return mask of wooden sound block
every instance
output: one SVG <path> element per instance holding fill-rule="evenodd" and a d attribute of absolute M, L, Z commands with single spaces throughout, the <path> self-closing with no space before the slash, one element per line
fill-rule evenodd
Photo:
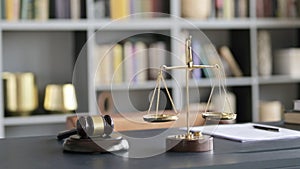
<path fill-rule="evenodd" d="M 176 152 L 204 152 L 213 150 L 213 137 L 207 136 L 197 136 L 190 138 L 186 137 L 186 135 L 175 135 L 167 137 L 166 142 L 167 151 Z"/>
<path fill-rule="evenodd" d="M 63 146 L 64 151 L 72 152 L 87 153 L 104 153 L 108 152 L 124 150 L 128 149 L 128 145 L 127 141 L 122 138 L 122 137 L 118 135 L 112 134 L 111 136 L 107 137 L 100 137 L 86 138 L 82 138 L 81 139 L 79 135 L 73 135 L 68 138 L 64 141 Z M 125 144 L 125 145 L 122 144 L 126 143 Z"/>

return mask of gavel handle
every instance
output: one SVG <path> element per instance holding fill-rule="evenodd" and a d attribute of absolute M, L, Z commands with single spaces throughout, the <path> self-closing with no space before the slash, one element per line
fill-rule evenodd
<path fill-rule="evenodd" d="M 64 139 L 72 135 L 74 135 L 78 133 L 77 129 L 75 128 L 73 129 L 59 132 L 57 136 L 57 139 L 60 140 Z"/>

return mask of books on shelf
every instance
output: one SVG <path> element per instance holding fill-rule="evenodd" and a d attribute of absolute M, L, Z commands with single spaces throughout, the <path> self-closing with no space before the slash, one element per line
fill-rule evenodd
<path fill-rule="evenodd" d="M 193 63 L 196 65 L 200 65 L 201 63 L 201 62 L 200 58 L 202 54 L 201 55 L 202 50 L 201 48 L 200 41 L 196 39 L 192 41 L 192 49 L 193 59 Z M 201 73 L 201 69 L 194 69 L 192 72 L 192 78 L 195 79 L 201 79 L 202 74 Z"/>
<path fill-rule="evenodd" d="M 94 15 L 95 19 L 100 19 L 106 17 L 106 18 L 117 19 L 125 17 L 130 16 L 130 18 L 146 18 L 150 17 L 150 18 L 154 17 L 163 16 L 163 13 L 170 13 L 169 10 L 170 6 L 170 2 L 168 1 L 154 0 L 97 0 L 95 1 L 94 2 Z M 157 14 L 161 12 L 162 14 Z"/>
<path fill-rule="evenodd" d="M 284 122 L 287 123 L 296 124 L 300 124 L 300 100 L 294 100 L 294 106 L 292 110 L 286 110 L 284 113 Z"/>
<path fill-rule="evenodd" d="M 117 44 L 113 47 L 112 51 L 113 50 L 112 60 L 113 64 L 113 82 L 116 83 L 121 83 L 123 80 L 123 63 L 122 65 L 123 57 L 123 46 L 121 44 Z"/>
<path fill-rule="evenodd" d="M 130 41 L 128 41 L 124 43 L 124 54 L 123 58 L 124 60 L 124 81 L 126 82 L 130 82 L 133 78 L 134 71 L 134 67 L 133 63 L 134 57 L 133 52 L 134 54 L 134 46 L 132 42 Z"/>
<path fill-rule="evenodd" d="M 113 19 L 118 19 L 129 15 L 130 11 L 130 5 L 129 0 L 110 0 L 110 17 Z"/>
<path fill-rule="evenodd" d="M 226 76 L 230 76 L 239 77 L 243 76 L 243 72 L 233 54 L 229 48 L 228 46 L 224 45 L 219 48 L 219 52 L 215 50 L 215 46 L 204 41 L 195 36 L 192 41 L 193 63 L 197 65 L 216 65 L 214 64 L 222 65 Z M 202 69 L 194 69 L 191 75 L 192 79 L 210 78 L 219 76 L 219 72 L 215 69 L 209 68 L 206 68 Z M 180 52 L 180 60 L 181 64 L 185 64 L 185 50 L 184 45 L 181 45 Z M 188 37 L 190 32 L 186 31 L 181 31 L 180 37 L 183 42 L 184 37 Z M 182 80 L 185 76 L 185 73 L 180 74 Z"/>
<path fill-rule="evenodd" d="M 1 18 L 8 21 L 27 20 L 43 20 L 41 21 L 48 20 L 49 18 L 70 19 L 77 19 L 81 18 L 85 16 L 85 6 L 86 0 L 1 0 Z"/>
<path fill-rule="evenodd" d="M 19 11 L 20 7 L 20 0 L 2 0 L 4 1 L 4 5 L 1 7 L 5 8 L 5 18 L 9 21 L 16 21 L 18 19 L 20 10 Z"/>
<path fill-rule="evenodd" d="M 181 0 L 181 13 L 183 17 L 190 18 L 204 19 L 213 18 L 229 19 L 238 18 L 248 17 L 249 15 L 249 1 L 247 0 L 204 0 L 200 1 L 190 0 Z"/>
<path fill-rule="evenodd" d="M 228 65 L 231 72 L 233 76 L 238 77 L 244 76 L 243 75 L 243 74 L 239 65 L 233 55 L 231 51 L 228 46 L 222 46 L 221 48 L 220 46 L 219 52 L 221 57 L 224 58 L 224 59 Z"/>
<path fill-rule="evenodd" d="M 35 18 L 37 20 L 47 20 L 49 17 L 49 0 L 37 0 L 39 1 L 34 1 L 34 10 L 30 9 L 28 11 L 30 14 L 28 18 L 23 18 L 26 19 L 33 19 Z M 30 0 L 32 1 L 34 0 Z M 23 10 L 22 11 L 23 13 Z"/>
<path fill-rule="evenodd" d="M 94 45 L 94 63 L 93 67 L 94 69 L 93 73 L 95 74 L 94 78 L 94 82 L 97 84 L 108 84 L 110 83 L 112 72 L 111 74 L 112 64 L 111 60 L 112 56 L 111 57 L 112 53 L 111 51 L 112 45 L 108 44 L 102 44 L 100 45 Z"/>
<path fill-rule="evenodd" d="M 291 111 L 286 111 L 284 114 L 284 122 L 287 123 L 296 124 L 300 124 L 300 111 L 289 110 Z"/>
<path fill-rule="evenodd" d="M 158 41 L 158 42 L 150 44 L 149 47 L 149 55 L 148 59 L 149 67 L 149 73 L 148 71 L 149 80 L 156 80 L 161 65 L 166 65 L 167 63 L 166 59 L 167 57 L 167 50 L 166 43 L 161 41 Z"/>
<path fill-rule="evenodd" d="M 95 80 L 94 80 L 97 85 L 103 84 L 105 85 L 113 83 L 114 84 L 125 82 L 135 83 L 139 83 L 144 82 L 148 80 L 152 80 L 156 79 L 161 65 L 166 64 L 167 52 L 166 44 L 162 41 L 154 42 L 149 43 L 138 40 L 127 40 L 123 42 L 115 45 L 111 44 L 95 44 L 94 51 L 94 55 L 95 61 L 93 66 L 95 75 Z"/>
<path fill-rule="evenodd" d="M 211 12 L 211 8 L 212 2 L 211 0 L 203 0 L 199 1 L 191 0 L 183 0 L 185 1 L 181 1 L 181 7 L 182 17 L 189 18 L 205 19 L 209 17 Z"/>
<path fill-rule="evenodd" d="M 291 17 L 291 18 L 295 17 L 299 17 L 300 13 L 300 11 L 299 0 L 256 0 L 256 9 L 257 17 Z"/>

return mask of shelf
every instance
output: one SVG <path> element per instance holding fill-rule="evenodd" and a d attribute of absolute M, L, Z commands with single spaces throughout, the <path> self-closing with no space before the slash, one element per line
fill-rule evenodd
<path fill-rule="evenodd" d="M 225 84 L 227 87 L 232 86 L 230 87 L 239 86 L 250 86 L 252 83 L 252 78 L 250 77 L 243 77 L 237 78 L 231 77 L 227 77 L 225 83 Z M 211 87 L 212 79 L 201 79 L 196 81 L 194 80 L 190 80 L 190 87 Z M 218 79 L 213 79 L 216 80 Z"/>
<path fill-rule="evenodd" d="M 293 28 L 300 27 L 300 19 L 294 18 L 260 18 L 255 20 L 257 28 L 260 29 L 269 29 L 286 28 Z"/>
<path fill-rule="evenodd" d="M 294 77 L 287 75 L 272 75 L 274 76 L 266 77 L 259 77 L 259 84 L 275 84 L 292 83 L 300 83 L 300 77 Z"/>
<path fill-rule="evenodd" d="M 169 18 L 155 18 L 151 19 L 135 19 L 115 20 L 108 19 L 94 20 L 88 22 L 95 28 L 93 29 L 106 30 L 123 30 L 121 31 L 128 30 L 170 30 L 172 26 L 173 23 L 171 19 Z"/>
<path fill-rule="evenodd" d="M 151 90 L 155 88 L 156 82 L 157 81 L 146 81 L 148 82 L 143 82 L 129 85 L 128 83 L 124 83 L 108 85 L 100 85 L 96 87 L 96 90 L 99 91 L 108 91 L 112 90 L 116 91 L 129 90 L 127 89 L 134 90 Z M 172 86 L 172 81 L 170 80 L 166 80 L 166 82 L 167 86 L 171 88 Z M 163 87 L 163 83 L 161 86 Z"/>
<path fill-rule="evenodd" d="M 73 114 L 54 114 L 52 115 L 38 115 L 22 117 L 8 117 L 4 118 L 4 125 L 7 126 L 14 126 L 27 125 L 44 124 L 62 123 L 65 123 L 68 116 L 75 115 Z"/>
<path fill-rule="evenodd" d="M 69 116 L 80 115 L 88 115 L 88 113 L 75 113 L 71 114 L 50 114 L 40 115 L 24 116 L 6 117 L 4 119 L 4 125 L 7 126 L 17 126 L 26 125 L 45 124 L 64 123 L 66 122 L 66 118 Z M 92 114 L 90 115 L 96 115 L 94 114 L 90 113 Z"/>
<path fill-rule="evenodd" d="M 56 123 L 60 123 L 65 122 L 66 118 L 66 117 L 70 115 L 68 115 L 62 114 L 64 115 L 40 115 L 24 117 L 8 117 L 4 118 L 4 125 L 7 126 L 25 125 L 38 124 L 43 124 Z"/>
<path fill-rule="evenodd" d="M 230 19 L 232 20 L 216 19 L 201 20 L 193 19 L 188 19 L 184 22 L 180 21 L 177 23 L 184 29 L 248 29 L 255 23 L 250 20 L 251 19 L 245 18 L 243 19 Z"/>
<path fill-rule="evenodd" d="M 72 30 L 85 30 L 89 27 L 88 21 L 84 19 L 80 20 L 72 20 L 68 19 L 62 20 L 64 19 L 59 20 L 57 19 L 55 20 L 42 21 L 26 20 L 22 20 L 13 22 L 1 21 L 0 22 L 0 23 L 2 30 L 7 31 L 26 31 L 49 30 L 57 31 L 58 30 L 67 30 L 65 31 Z"/>
<path fill-rule="evenodd" d="M 20 30 L 24 31 L 37 30 L 86 30 L 89 28 L 105 30 L 170 30 L 174 25 L 178 26 L 183 29 L 249 29 L 252 27 L 256 27 L 260 29 L 267 28 L 272 29 L 279 28 L 283 28 L 300 27 L 300 19 L 288 18 L 264 18 L 260 19 L 240 18 L 227 20 L 223 19 L 210 19 L 206 20 L 188 19 L 184 19 L 169 18 L 165 17 L 163 18 L 141 19 L 130 19 L 120 20 L 102 19 L 98 20 L 84 19 L 79 20 L 61 19 L 54 19 L 45 21 L 23 20 L 16 21 L 14 22 L 0 21 L 1 26 L 2 30 L 6 31 L 13 30 Z"/>

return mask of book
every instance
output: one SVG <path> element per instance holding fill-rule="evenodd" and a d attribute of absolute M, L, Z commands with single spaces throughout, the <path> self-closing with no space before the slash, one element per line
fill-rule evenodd
<path fill-rule="evenodd" d="M 277 0 L 278 6 L 278 17 L 287 17 L 288 12 L 287 9 L 288 9 L 287 6 L 287 2 L 289 1 L 285 0 Z"/>
<path fill-rule="evenodd" d="M 221 59 L 220 61 L 219 57 L 218 53 L 217 53 L 214 45 L 209 43 L 205 43 L 201 44 L 203 51 L 203 53 L 201 59 L 203 60 L 201 60 L 204 65 L 214 65 L 219 64 L 217 65 L 222 66 Z M 219 70 L 214 68 L 204 68 L 203 71 L 207 78 L 217 78 L 221 75 L 222 77 L 222 74 L 220 74 Z"/>
<path fill-rule="evenodd" d="M 1 0 L 0 3 L 0 19 L 4 19 L 6 17 L 2 16 L 4 15 L 4 12 L 5 8 L 3 8 L 4 2 L 5 1 Z"/>
<path fill-rule="evenodd" d="M 36 20 L 38 20 L 43 21 L 48 20 L 49 16 L 49 0 L 35 0 L 34 3 L 34 16 Z M 33 14 L 33 11 L 32 12 Z"/>
<path fill-rule="evenodd" d="M 105 17 L 105 9 L 106 11 L 105 4 L 105 0 L 96 0 L 94 3 L 93 7 L 94 13 L 94 18 L 96 19 L 100 19 Z"/>
<path fill-rule="evenodd" d="M 55 17 L 59 19 L 65 19 L 70 18 L 70 0 L 55 0 Z"/>
<path fill-rule="evenodd" d="M 262 0 L 263 2 L 263 17 L 271 17 L 275 16 L 272 14 L 274 14 L 274 10 L 277 10 L 275 9 L 274 8 L 274 4 L 273 6 L 274 1 L 272 0 Z"/>
<path fill-rule="evenodd" d="M 287 123 L 296 124 L 300 124 L 300 111 L 294 110 L 287 110 L 286 112 L 285 110 L 284 117 L 284 122 Z"/>
<path fill-rule="evenodd" d="M 81 15 L 81 3 L 80 1 L 82 0 L 70 0 L 70 18 L 74 20 L 76 20 L 80 19 Z"/>
<path fill-rule="evenodd" d="M 229 47 L 225 46 L 222 46 L 219 50 L 220 54 L 227 62 L 232 73 L 235 77 L 239 77 L 243 76 L 243 74 L 238 64 L 230 50 Z"/>
<path fill-rule="evenodd" d="M 145 18 L 151 18 L 152 16 L 152 14 L 148 12 L 152 12 L 152 0 L 142 0 L 141 3 L 141 9 L 143 13 L 142 17 L 143 16 Z"/>
<path fill-rule="evenodd" d="M 263 0 L 257 0 L 256 3 L 256 16 L 259 18 L 264 17 L 264 5 Z"/>
<path fill-rule="evenodd" d="M 95 71 L 91 72 L 95 75 L 94 78 L 94 83 L 98 85 L 101 84 L 110 84 L 112 75 L 112 60 L 111 62 L 112 54 L 112 50 L 111 52 L 112 45 L 108 44 L 95 44 L 94 47 L 94 57 L 95 63 L 94 61 L 93 70 Z"/>
<path fill-rule="evenodd" d="M 124 81 L 126 82 L 130 82 L 135 79 L 133 77 L 134 75 L 134 63 L 133 65 L 134 57 L 134 46 L 132 42 L 128 41 L 127 40 L 124 44 L 124 63 L 125 67 L 124 72 Z"/>
<path fill-rule="evenodd" d="M 223 18 L 226 19 L 230 19 L 234 18 L 235 9 L 235 5 L 234 0 L 224 0 L 223 5 L 224 5 L 223 8 Z"/>
<path fill-rule="evenodd" d="M 33 0 L 22 0 L 21 6 L 21 10 L 20 13 L 21 11 L 20 19 L 24 20 L 29 19 L 33 19 L 34 17 L 33 8 L 35 8 Z"/>
<path fill-rule="evenodd" d="M 161 66 L 166 64 L 167 55 L 167 51 L 165 42 L 159 41 L 158 42 L 152 43 L 150 45 L 148 51 L 149 52 L 148 56 L 149 60 L 148 59 L 149 65 L 149 79 L 152 80 L 156 80 L 157 77 Z"/>
<path fill-rule="evenodd" d="M 236 17 L 244 18 L 248 16 L 248 7 L 249 9 L 248 4 L 249 4 L 248 0 L 236 0 L 236 5 L 235 3 L 236 9 Z"/>
<path fill-rule="evenodd" d="M 123 82 L 123 62 L 122 64 L 123 58 L 123 46 L 121 44 L 117 44 L 113 47 L 112 51 L 113 50 L 112 58 L 113 64 L 112 63 L 113 67 L 113 83 L 119 83 Z"/>
<path fill-rule="evenodd" d="M 184 0 L 186 1 L 182 1 L 181 6 L 182 16 L 186 18 L 193 18 L 202 19 L 206 19 L 210 16 L 211 12 L 211 4 L 212 6 L 211 0 L 203 0 L 199 1 L 191 0 Z"/>
<path fill-rule="evenodd" d="M 118 19 L 129 15 L 130 13 L 130 4 L 129 0 L 110 0 L 110 18 L 113 19 Z"/>
<path fill-rule="evenodd" d="M 300 124 L 300 100 L 294 100 L 293 107 L 293 109 L 291 110 L 286 110 L 284 113 L 284 122 L 287 123 L 296 124 Z"/>
<path fill-rule="evenodd" d="M 215 0 L 215 6 L 216 18 L 223 18 L 223 0 Z"/>
<path fill-rule="evenodd" d="M 135 51 L 134 56 L 134 66 L 135 70 L 134 71 L 134 75 L 137 83 L 138 82 L 143 82 L 147 80 L 147 72 L 148 66 L 147 64 L 148 50 L 145 43 L 141 41 L 139 41 L 134 44 Z"/>
<path fill-rule="evenodd" d="M 201 63 L 200 59 L 201 57 L 201 48 L 199 40 L 196 39 L 192 41 L 192 47 L 193 63 L 196 65 L 200 65 Z M 201 69 L 194 69 L 192 72 L 192 78 L 196 79 L 200 79 L 201 77 Z"/>
<path fill-rule="evenodd" d="M 20 0 L 5 0 L 5 10 L 6 14 L 5 12 L 6 20 L 9 21 L 15 21 L 19 19 L 20 5 Z"/>

